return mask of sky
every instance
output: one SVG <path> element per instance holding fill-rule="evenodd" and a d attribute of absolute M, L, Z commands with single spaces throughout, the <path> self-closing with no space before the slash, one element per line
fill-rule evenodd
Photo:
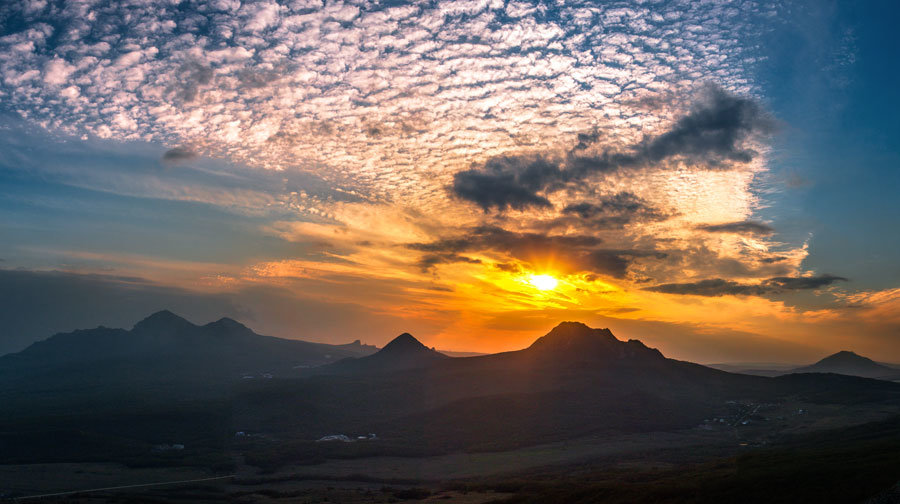
<path fill-rule="evenodd" d="M 0 266 L 0 354 L 19 350 L 55 332 L 98 326 L 128 327 L 155 310 L 170 309 L 200 324 L 229 315 L 263 334 L 323 342 L 384 344 L 402 331 L 445 350 L 492 352 L 522 348 L 563 320 L 577 320 L 656 347 L 668 356 L 701 362 L 809 362 L 845 348 L 882 361 L 900 362 L 900 198 L 900 137 L 897 8 L 892 2 L 728 1 L 519 2 L 510 0 L 358 1 L 31 1 L 5 1 L 0 9 Z"/>

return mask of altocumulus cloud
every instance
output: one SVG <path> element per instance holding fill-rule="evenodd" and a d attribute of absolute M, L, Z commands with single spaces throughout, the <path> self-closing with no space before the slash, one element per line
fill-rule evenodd
<path fill-rule="evenodd" d="M 546 206 L 545 190 L 603 167 L 664 158 L 674 151 L 686 156 L 717 153 L 727 161 L 752 157 L 751 151 L 731 147 L 746 131 L 727 122 L 746 119 L 756 111 L 752 105 L 724 97 L 711 114 L 693 113 L 667 133 L 633 145 L 634 151 L 619 157 L 576 156 L 558 172 L 551 162 L 516 158 L 523 138 L 538 151 L 562 138 L 589 148 L 598 139 L 582 132 L 599 125 L 605 134 L 633 141 L 635 119 L 654 119 L 657 113 L 639 105 L 641 97 L 675 92 L 684 82 L 715 81 L 732 90 L 754 91 L 745 63 L 754 57 L 747 41 L 757 32 L 751 20 L 777 14 L 767 5 L 749 0 L 715 3 L 610 4 L 587 1 L 548 4 L 536 1 L 476 2 L 465 0 L 399 3 L 367 1 L 301 2 L 198 2 L 188 10 L 176 2 L 132 1 L 50 2 L 0 2 L 0 97 L 6 106 L 49 128 L 71 134 L 179 145 L 189 141 L 199 154 L 223 155 L 255 167 L 315 171 L 372 198 L 417 198 L 423 208 L 443 202 L 449 174 L 498 154 L 512 155 L 509 165 L 533 164 L 523 176 L 512 166 L 497 166 L 458 182 L 460 193 L 484 207 Z M 510 195 L 480 196 L 489 184 Z M 547 103 L 568 104 L 549 111 Z"/>

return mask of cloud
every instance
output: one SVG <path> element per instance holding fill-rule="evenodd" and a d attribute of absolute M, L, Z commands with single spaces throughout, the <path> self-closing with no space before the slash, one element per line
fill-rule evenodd
<path fill-rule="evenodd" d="M 441 264 L 462 263 L 479 264 L 483 261 L 480 260 L 453 253 L 435 253 L 431 254 L 427 254 L 422 256 L 418 263 L 424 273 L 425 272 L 432 270 L 436 265 Z"/>
<path fill-rule="evenodd" d="M 774 127 L 774 122 L 758 103 L 749 99 L 732 95 L 717 87 L 708 87 L 704 98 L 694 105 L 690 113 L 681 118 L 666 132 L 642 143 L 637 149 L 640 158 L 647 162 L 657 162 L 673 156 L 683 156 L 696 162 L 716 165 L 724 161 L 749 162 L 757 155 L 755 151 L 745 146 L 745 142 L 756 136 L 770 133 Z"/>
<path fill-rule="evenodd" d="M 596 229 L 606 229 L 621 228 L 625 225 L 637 221 L 662 221 L 672 216 L 651 206 L 644 200 L 629 192 L 620 192 L 615 194 L 598 197 L 595 200 L 569 204 L 562 209 L 563 216 L 552 223 L 553 226 L 572 223 L 572 217 L 577 217 L 581 220 L 576 224 Z"/>
<path fill-rule="evenodd" d="M 64 60 L 59 58 L 53 58 L 45 65 L 44 78 L 44 82 L 51 86 L 61 86 L 69 81 L 70 75 L 75 71 L 75 67 Z"/>
<path fill-rule="evenodd" d="M 618 278 L 624 278 L 630 265 L 638 258 L 648 257 L 662 259 L 666 257 L 666 253 L 651 251 L 603 248 L 604 241 L 600 237 L 589 235 L 559 235 L 525 232 L 512 232 L 496 226 L 485 225 L 469 229 L 457 237 L 441 239 L 432 242 L 407 244 L 408 248 L 428 253 L 419 262 L 429 268 L 437 264 L 452 262 L 476 262 L 470 258 L 457 255 L 463 252 L 500 255 L 534 265 L 545 263 L 552 258 L 555 262 L 554 266 L 563 273 L 590 272 Z M 500 262 L 494 266 L 503 271 L 512 272 L 521 271 L 521 265 L 508 262 Z"/>
<path fill-rule="evenodd" d="M 741 221 L 719 224 L 698 226 L 697 229 L 708 232 L 715 233 L 729 233 L 738 234 L 761 235 L 770 235 L 776 230 L 767 224 L 751 221 Z"/>
<path fill-rule="evenodd" d="M 606 150 L 596 155 L 584 155 L 580 153 L 598 138 L 597 134 L 579 135 L 577 145 L 563 161 L 555 162 L 544 156 L 516 157 L 503 156 L 491 159 L 481 167 L 461 171 L 454 175 L 451 190 L 457 197 L 476 203 L 485 211 L 552 206 L 547 195 L 573 182 L 580 182 L 595 174 L 613 172 L 623 169 L 659 167 L 662 162 L 677 159 L 701 165 L 709 169 L 726 169 L 736 164 L 749 163 L 758 153 L 747 145 L 753 140 L 772 131 L 775 122 L 754 100 L 733 95 L 717 87 L 709 86 L 687 114 L 675 121 L 668 130 L 658 135 L 648 137 L 619 151 Z"/>
<path fill-rule="evenodd" d="M 176 164 L 194 159 L 199 156 L 195 151 L 188 147 L 184 146 L 179 146 L 168 150 L 163 154 L 162 159 L 163 162 L 171 164 Z"/>
<path fill-rule="evenodd" d="M 742 43 L 755 36 L 754 16 L 773 16 L 768 7 L 742 2 L 619 6 L 576 2 L 556 5 L 551 16 L 541 2 L 478 2 L 451 0 L 430 3 L 352 2 L 217 2 L 192 4 L 191 10 L 172 2 L 116 2 L 101 0 L 45 8 L 41 14 L 26 12 L 24 2 L 0 2 L 0 19 L 17 19 L 0 38 L 0 95 L 6 108 L 51 131 L 116 140 L 140 140 L 166 146 L 188 143 L 201 155 L 211 155 L 256 168 L 311 173 L 351 189 L 367 200 L 417 201 L 422 209 L 439 212 L 454 173 L 484 167 L 490 158 L 513 158 L 529 172 L 499 168 L 500 174 L 513 173 L 513 179 L 461 175 L 456 188 L 463 199 L 489 209 L 547 206 L 547 191 L 555 186 L 554 166 L 563 171 L 603 160 L 591 150 L 608 139 L 635 147 L 624 156 L 652 156 L 674 147 L 686 153 L 707 148 L 685 123 L 670 135 L 644 145 L 639 136 L 671 121 L 668 109 L 634 105 L 659 95 L 680 100 L 700 82 L 713 81 L 739 94 L 756 91 L 746 57 L 756 49 Z M 563 152 L 580 145 L 570 162 L 545 153 Z M 733 137 L 708 132 L 721 147 Z M 494 182 L 499 196 L 485 195 Z"/>
<path fill-rule="evenodd" d="M 601 238 L 593 236 L 575 235 L 552 235 L 524 232 L 512 232 L 496 226 L 484 225 L 469 229 L 462 236 L 423 243 L 414 243 L 406 246 L 411 249 L 427 252 L 460 252 L 476 250 L 495 250 L 521 256 L 544 253 L 554 250 L 561 250 L 596 246 L 604 242 Z"/>
<path fill-rule="evenodd" d="M 494 207 L 500 211 L 510 208 L 520 210 L 529 207 L 551 207 L 549 200 L 537 193 L 559 185 L 564 181 L 565 175 L 555 163 L 541 157 L 504 156 L 489 160 L 482 168 L 463 171 L 454 175 L 452 192 L 462 199 L 474 202 L 487 211 Z"/>
<path fill-rule="evenodd" d="M 212 81 L 214 74 L 213 69 L 209 66 L 196 61 L 189 61 L 181 65 L 181 66 L 175 74 L 180 79 L 170 86 L 169 90 L 176 102 L 183 103 L 193 102 L 197 98 L 202 86 L 208 85 Z"/>
<path fill-rule="evenodd" d="M 735 281 L 718 278 L 686 283 L 669 283 L 646 288 L 643 290 L 670 294 L 708 296 L 741 295 L 760 296 L 788 291 L 803 290 L 813 290 L 828 286 L 838 281 L 848 281 L 847 278 L 826 274 L 825 275 L 805 277 L 773 277 L 756 284 L 740 283 Z"/>

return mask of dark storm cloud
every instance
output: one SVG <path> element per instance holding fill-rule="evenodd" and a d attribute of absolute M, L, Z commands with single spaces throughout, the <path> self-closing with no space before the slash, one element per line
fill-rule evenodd
<path fill-rule="evenodd" d="M 195 151 L 185 146 L 179 146 L 168 150 L 163 154 L 162 159 L 163 162 L 171 164 L 178 163 L 194 159 L 199 156 Z"/>
<path fill-rule="evenodd" d="M 813 277 L 776 277 L 770 278 L 758 284 L 746 284 L 724 279 L 709 279 L 696 282 L 664 284 L 646 288 L 644 290 L 671 294 L 709 296 L 738 295 L 746 295 L 761 296 L 788 291 L 817 289 L 828 286 L 838 281 L 847 281 L 847 278 L 827 274 Z"/>
<path fill-rule="evenodd" d="M 774 233 L 775 229 L 766 224 L 752 221 L 741 221 L 712 225 L 708 225 L 698 226 L 697 229 L 714 233 L 726 233 L 756 235 L 768 235 Z"/>
<path fill-rule="evenodd" d="M 551 206 L 545 194 L 560 188 L 569 183 L 583 180 L 591 175 L 629 168 L 650 167 L 672 159 L 682 159 L 714 169 L 726 169 L 733 163 L 747 163 L 755 157 L 756 152 L 744 146 L 747 140 L 773 130 L 773 120 L 755 101 L 729 94 L 723 90 L 710 87 L 689 113 L 675 122 L 669 130 L 657 136 L 646 138 L 620 152 L 605 152 L 592 156 L 578 154 L 600 138 L 597 132 L 578 136 L 577 143 L 566 159 L 558 162 L 540 156 L 526 157 L 500 157 L 489 160 L 484 166 L 455 173 L 451 191 L 456 197 L 476 203 L 485 211 Z"/>

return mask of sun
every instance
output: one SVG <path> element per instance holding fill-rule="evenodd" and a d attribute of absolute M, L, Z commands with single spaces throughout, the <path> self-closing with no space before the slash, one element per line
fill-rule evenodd
<path fill-rule="evenodd" d="M 541 274 L 539 275 L 529 275 L 528 281 L 531 285 L 540 290 L 551 290 L 556 288 L 558 284 L 558 280 L 552 276 L 545 274 Z"/>

